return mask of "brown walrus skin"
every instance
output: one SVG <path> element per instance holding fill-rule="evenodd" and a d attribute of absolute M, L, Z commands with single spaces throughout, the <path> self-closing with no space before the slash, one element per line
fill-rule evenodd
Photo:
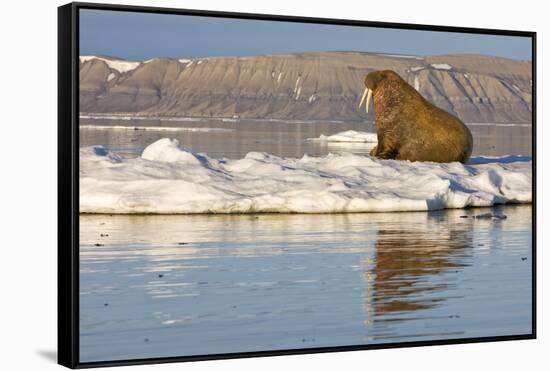
<path fill-rule="evenodd" d="M 470 130 L 459 119 L 429 102 L 425 99 L 396 73 L 390 70 L 372 72 L 367 75 L 365 81 L 365 86 L 372 91 L 375 113 L 375 123 L 378 139 L 378 145 L 369 153 L 373 156 L 383 159 L 391 159 L 417 161 L 428 161 L 444 163 L 458 161 L 464 163 L 468 160 L 472 152 L 473 140 Z"/>

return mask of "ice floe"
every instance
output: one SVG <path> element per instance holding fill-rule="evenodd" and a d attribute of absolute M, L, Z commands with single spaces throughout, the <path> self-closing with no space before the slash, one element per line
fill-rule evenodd
<path fill-rule="evenodd" d="M 367 143 L 375 143 L 378 141 L 376 133 L 363 132 L 359 131 L 352 130 L 348 130 L 332 135 L 328 136 L 322 135 L 317 138 L 308 138 L 308 140 L 313 141 L 339 142 Z"/>
<path fill-rule="evenodd" d="M 501 127 L 531 127 L 532 125 L 531 123 L 525 122 L 516 122 L 518 123 L 511 122 L 491 123 L 492 122 L 479 123 L 475 123 L 471 122 L 473 123 L 466 123 L 466 125 L 471 126 L 487 126 L 496 127 L 494 126 Z"/>
<path fill-rule="evenodd" d="M 383 160 L 348 153 L 332 154 L 322 157 L 282 158 L 265 153 L 251 152 L 239 160 L 218 159 L 186 150 L 177 141 L 165 138 L 155 142 L 145 149 L 141 157 L 129 159 L 111 152 L 100 146 L 80 148 L 80 211 L 84 213 L 156 213 L 160 214 L 288 212 L 293 213 L 379 212 L 404 211 L 421 211 L 474 206 L 488 206 L 513 202 L 530 203 L 532 198 L 532 163 L 529 157 L 515 157 L 509 156 L 498 158 L 474 157 L 470 164 L 417 162 Z"/>

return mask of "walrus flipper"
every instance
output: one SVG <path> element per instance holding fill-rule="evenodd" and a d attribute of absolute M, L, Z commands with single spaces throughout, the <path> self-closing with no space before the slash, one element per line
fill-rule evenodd
<path fill-rule="evenodd" d="M 394 131 L 391 127 L 385 131 L 379 130 L 378 139 L 378 144 L 375 148 L 377 149 L 373 153 L 374 156 L 381 159 L 395 159 L 398 153 L 396 145 L 397 141 L 397 137 Z"/>
<path fill-rule="evenodd" d="M 378 146 L 376 145 L 377 146 L 373 147 L 369 153 L 369 155 L 374 157 L 374 155 L 375 157 L 378 149 Z"/>
<path fill-rule="evenodd" d="M 391 149 L 388 149 L 381 151 L 376 154 L 376 157 L 382 159 L 395 159 L 396 157 L 397 152 L 395 150 Z"/>

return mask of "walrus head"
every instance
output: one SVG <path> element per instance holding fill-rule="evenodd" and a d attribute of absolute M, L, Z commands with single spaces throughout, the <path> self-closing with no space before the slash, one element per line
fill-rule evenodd
<path fill-rule="evenodd" d="M 366 96 L 366 112 L 369 113 L 369 106 L 370 100 L 374 91 L 381 85 L 386 81 L 391 80 L 402 80 L 398 74 L 391 70 L 384 70 L 382 71 L 374 71 L 369 73 L 366 77 L 364 82 L 365 86 L 365 89 L 359 104 L 359 109 L 362 105 L 362 104 Z"/>

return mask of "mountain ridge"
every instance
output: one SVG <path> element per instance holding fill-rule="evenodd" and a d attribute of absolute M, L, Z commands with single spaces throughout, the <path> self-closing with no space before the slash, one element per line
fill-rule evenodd
<path fill-rule="evenodd" d="M 427 99 L 442 108 L 456 115 L 466 122 L 530 122 L 532 97 L 531 62 L 476 54 L 459 54 L 428 56 L 418 56 L 365 52 L 332 51 L 248 56 L 227 56 L 185 59 L 155 58 L 142 61 L 134 61 L 105 56 L 80 56 L 80 111 L 85 114 L 103 114 L 110 113 L 147 116 L 178 116 L 342 120 L 373 120 L 372 111 L 368 114 L 356 107 L 363 89 L 363 80 L 368 72 L 381 69 L 392 69 L 398 73 Z"/>

